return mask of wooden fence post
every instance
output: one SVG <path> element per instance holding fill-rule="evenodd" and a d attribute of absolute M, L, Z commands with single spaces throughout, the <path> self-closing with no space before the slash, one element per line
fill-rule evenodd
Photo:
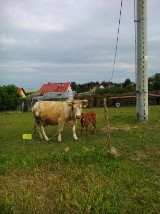
<path fill-rule="evenodd" d="M 111 146 L 110 131 L 108 119 L 108 113 L 107 104 L 107 100 L 108 99 L 104 98 L 104 111 L 105 117 L 106 127 L 107 139 L 108 149 L 110 153 L 111 151 Z"/>

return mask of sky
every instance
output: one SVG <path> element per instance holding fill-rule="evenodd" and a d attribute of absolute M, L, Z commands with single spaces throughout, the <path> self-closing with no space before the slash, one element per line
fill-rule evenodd
<path fill-rule="evenodd" d="M 81 84 L 93 81 L 93 82 L 112 81 L 118 83 L 122 83 L 128 78 L 135 83 L 135 45 L 134 10 L 134 0 L 123 0 L 121 20 L 116 61 L 112 79 L 113 66 L 119 21 L 121 0 L 27 0 L 0 0 L 0 85 L 14 84 L 18 87 L 22 87 L 26 90 L 31 89 L 39 89 L 44 83 L 51 82 L 73 82 Z M 160 0 L 147 0 L 147 7 L 148 67 L 148 76 L 150 77 L 157 73 L 160 73 L 160 62 L 159 58 L 160 50 Z"/>

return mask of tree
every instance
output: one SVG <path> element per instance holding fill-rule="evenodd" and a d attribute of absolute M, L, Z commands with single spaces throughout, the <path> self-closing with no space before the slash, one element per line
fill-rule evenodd
<path fill-rule="evenodd" d="M 132 84 L 131 80 L 130 79 L 126 79 L 123 84 L 123 87 L 126 87 Z"/>
<path fill-rule="evenodd" d="M 0 86 L 0 105 L 1 109 L 15 109 L 17 105 L 19 105 L 21 102 L 21 98 L 22 98 L 18 91 L 17 87 L 14 85 L 8 85 L 6 86 Z"/>
<path fill-rule="evenodd" d="M 155 79 L 154 85 L 156 90 L 160 90 L 160 73 L 158 73 L 154 75 L 154 81 Z"/>

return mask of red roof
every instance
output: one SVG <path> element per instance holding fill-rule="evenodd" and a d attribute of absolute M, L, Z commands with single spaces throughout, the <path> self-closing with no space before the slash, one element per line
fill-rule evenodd
<path fill-rule="evenodd" d="M 43 94 L 49 92 L 67 92 L 70 85 L 70 82 L 66 82 L 64 83 L 51 83 L 43 84 L 39 91 L 37 92 Z"/>
<path fill-rule="evenodd" d="M 18 88 L 18 92 L 20 93 L 24 90 L 22 88 Z"/>
<path fill-rule="evenodd" d="M 23 93 L 25 94 L 25 92 L 23 88 L 18 88 L 18 91 L 20 94 Z"/>

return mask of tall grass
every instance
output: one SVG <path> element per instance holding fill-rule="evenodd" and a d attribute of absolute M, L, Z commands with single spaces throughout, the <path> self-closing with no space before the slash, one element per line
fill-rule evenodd
<path fill-rule="evenodd" d="M 79 140 L 75 142 L 72 138 L 72 133 L 70 128 L 66 126 L 62 134 L 63 143 L 57 143 L 57 136 L 47 143 L 38 139 L 38 133 L 34 134 L 32 140 L 22 140 L 22 134 L 27 133 L 33 133 L 33 116 L 31 112 L 23 113 L 16 112 L 0 114 L 0 149 L 1 153 L 0 160 L 0 213 L 54 213 L 58 214 L 67 213 L 125 213 L 160 213 L 160 173 L 159 168 L 160 164 L 159 160 L 160 150 L 160 106 L 149 106 L 149 119 L 148 123 L 138 123 L 135 116 L 135 107 L 109 108 L 109 121 L 111 133 L 111 142 L 118 152 L 118 157 L 107 152 L 106 132 L 103 108 L 98 108 L 86 109 L 83 111 L 96 111 L 98 120 L 97 123 L 97 135 L 93 136 L 93 129 L 90 125 L 88 137 L 80 136 L 80 122 L 77 123 L 77 133 Z M 52 137 L 57 133 L 57 127 L 46 127 L 47 136 Z"/>

